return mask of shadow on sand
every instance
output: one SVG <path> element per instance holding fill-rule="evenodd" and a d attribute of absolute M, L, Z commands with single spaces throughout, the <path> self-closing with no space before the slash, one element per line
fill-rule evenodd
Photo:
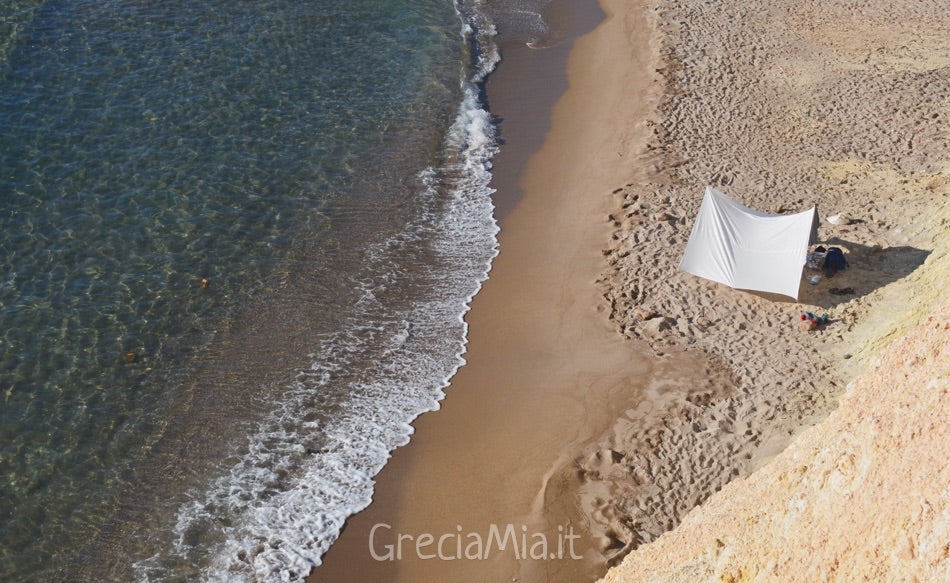
<path fill-rule="evenodd" d="M 904 278 L 914 271 L 925 262 L 931 251 L 908 246 L 900 246 L 883 248 L 868 246 L 834 237 L 822 243 L 826 248 L 839 247 L 844 251 L 848 265 L 847 269 L 830 274 L 821 270 L 804 268 L 798 301 L 776 294 L 757 292 L 748 292 L 771 301 L 792 304 L 798 303 L 815 306 L 825 309 L 830 309 L 858 297 L 866 296 L 877 289 Z M 819 276 L 818 284 L 810 284 L 809 279 L 814 276 Z"/>

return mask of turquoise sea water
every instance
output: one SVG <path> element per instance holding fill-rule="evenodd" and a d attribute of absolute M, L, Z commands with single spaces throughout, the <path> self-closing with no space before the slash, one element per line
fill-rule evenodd
<path fill-rule="evenodd" d="M 335 539 L 346 517 L 370 502 L 373 477 L 395 447 L 408 441 L 414 416 L 437 407 L 444 385 L 463 360 L 466 305 L 487 274 L 497 241 L 488 184 L 496 137 L 479 85 L 497 62 L 491 11 L 476 0 L 183 1 L 0 1 L 0 580 L 291 580 L 303 576 Z M 509 21 L 526 30 L 536 26 L 530 2 Z"/>

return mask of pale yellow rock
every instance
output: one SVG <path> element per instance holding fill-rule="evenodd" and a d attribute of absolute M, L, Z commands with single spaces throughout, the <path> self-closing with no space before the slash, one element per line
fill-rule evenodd
<path fill-rule="evenodd" d="M 747 478 L 730 483 L 684 519 L 679 527 L 633 552 L 604 578 L 604 582 L 795 581 L 950 581 L 950 300 L 906 336 L 892 343 L 869 369 L 850 384 L 837 409 L 826 421 L 804 433 L 773 461 Z"/>

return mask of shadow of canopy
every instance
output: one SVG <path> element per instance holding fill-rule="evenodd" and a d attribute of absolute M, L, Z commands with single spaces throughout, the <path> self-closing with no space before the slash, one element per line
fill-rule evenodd
<path fill-rule="evenodd" d="M 899 246 L 883 248 L 864 245 L 834 237 L 820 244 L 827 248 L 838 247 L 844 252 L 848 268 L 829 277 L 821 270 L 804 268 L 798 301 L 780 294 L 750 290 L 741 290 L 772 302 L 791 304 L 805 304 L 830 309 L 858 297 L 864 296 L 877 289 L 904 278 L 924 263 L 931 251 L 908 246 Z M 814 275 L 820 276 L 820 281 L 814 285 L 808 284 L 808 279 Z M 849 290 L 853 293 L 833 293 L 834 290 Z"/>
<path fill-rule="evenodd" d="M 908 246 L 882 247 L 870 246 L 833 237 L 822 244 L 826 247 L 840 247 L 844 252 L 848 266 L 847 270 L 839 271 L 828 277 L 822 271 L 805 268 L 803 279 L 799 294 L 799 302 L 829 309 L 858 297 L 865 296 L 880 288 L 907 277 L 925 262 L 931 251 Z M 810 285 L 806 280 L 813 275 L 820 275 L 821 279 L 816 285 Z M 834 293 L 835 290 L 847 290 L 850 288 L 854 293 Z"/>

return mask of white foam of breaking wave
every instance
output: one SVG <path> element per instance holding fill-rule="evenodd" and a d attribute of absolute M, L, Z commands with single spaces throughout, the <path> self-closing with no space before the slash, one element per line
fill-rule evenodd
<path fill-rule="evenodd" d="M 480 84 L 500 60 L 491 39 L 495 31 L 476 2 L 458 4 L 465 39 L 475 50 L 473 71 L 463 79 L 463 101 L 446 141 L 446 149 L 457 152 L 444 167 L 426 169 L 419 177 L 425 186 L 421 197 L 445 196 L 438 188 L 451 184 L 447 204 L 427 206 L 432 211 L 407 230 L 370 250 L 367 256 L 374 272 L 352 282 L 362 293 L 350 326 L 323 341 L 310 369 L 300 373 L 281 404 L 249 440 L 246 452 L 212 485 L 179 510 L 176 526 L 175 561 L 157 555 L 134 565 L 139 580 L 160 580 L 187 571 L 205 581 L 291 581 L 301 579 L 321 558 L 339 534 L 346 519 L 371 503 L 375 476 L 387 462 L 393 449 L 408 442 L 413 431 L 411 423 L 419 414 L 436 409 L 452 376 L 462 364 L 467 331 L 463 316 L 487 275 L 497 250 L 497 231 L 491 199 L 491 159 L 497 150 L 495 128 L 480 100 Z M 378 299 L 398 267 L 402 249 L 434 240 L 432 247 L 442 271 L 437 269 L 425 281 L 428 291 L 422 300 L 395 314 Z M 334 383 L 347 383 L 349 396 L 343 404 L 320 401 Z M 212 559 L 205 558 L 210 544 Z M 376 365 L 366 367 L 367 357 Z"/>

